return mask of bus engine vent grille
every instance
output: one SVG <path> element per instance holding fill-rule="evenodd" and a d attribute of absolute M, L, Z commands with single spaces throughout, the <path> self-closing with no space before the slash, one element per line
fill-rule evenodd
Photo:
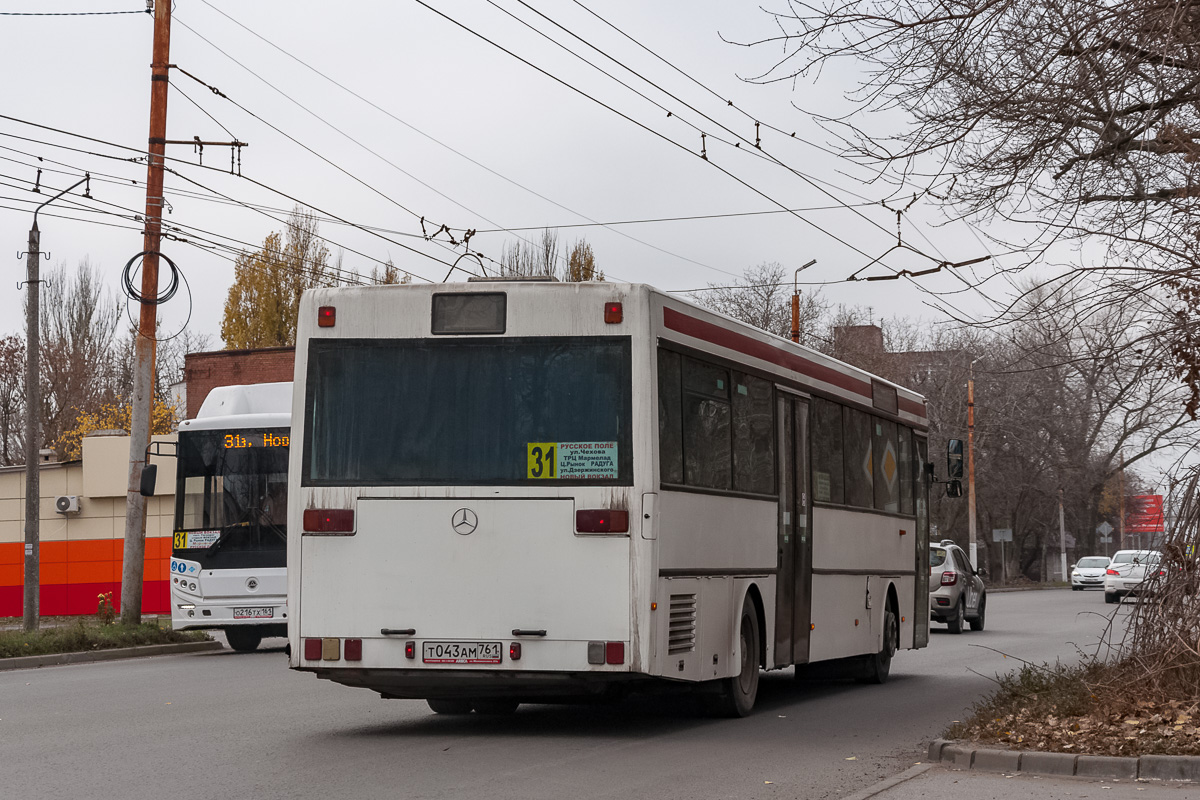
<path fill-rule="evenodd" d="M 691 652 L 695 649 L 696 635 L 696 593 L 670 595 L 668 655 L 673 655 Z"/>

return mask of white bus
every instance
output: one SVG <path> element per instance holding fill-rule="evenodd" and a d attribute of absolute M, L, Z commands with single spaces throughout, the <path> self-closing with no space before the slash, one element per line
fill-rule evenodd
<path fill-rule="evenodd" d="M 844 676 L 886 681 L 894 650 L 925 647 L 929 630 L 926 411 L 921 396 L 826 356 L 643 285 L 496 281 L 425 286 L 319 289 L 305 293 L 300 308 L 293 415 L 302 421 L 292 453 L 288 569 L 290 665 L 323 678 L 376 691 L 386 698 L 424 698 L 437 713 L 506 712 L 523 702 L 571 701 L 690 683 L 723 714 L 747 715 L 755 702 L 760 671 L 831 660 Z"/>
<path fill-rule="evenodd" d="M 292 386 L 291 382 L 215 387 L 205 399 L 195 419 L 182 422 L 178 430 L 176 500 L 170 584 L 172 619 L 174 629 L 221 629 L 233 650 L 255 650 L 263 638 L 287 634 L 286 559 L 287 537 L 287 480 Z"/>

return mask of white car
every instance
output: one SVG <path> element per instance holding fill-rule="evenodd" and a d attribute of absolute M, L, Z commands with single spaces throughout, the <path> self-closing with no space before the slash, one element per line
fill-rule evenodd
<path fill-rule="evenodd" d="M 1150 550 L 1122 550 L 1114 554 L 1112 561 L 1106 570 L 1104 586 L 1106 603 L 1114 604 L 1120 602 L 1121 598 L 1148 590 L 1148 583 L 1160 575 L 1161 552 Z"/>
<path fill-rule="evenodd" d="M 1106 556 L 1082 557 L 1073 567 L 1070 574 L 1071 585 L 1072 591 L 1079 591 L 1089 588 L 1103 588 L 1106 574 L 1106 570 L 1111 562 L 1110 558 Z"/>

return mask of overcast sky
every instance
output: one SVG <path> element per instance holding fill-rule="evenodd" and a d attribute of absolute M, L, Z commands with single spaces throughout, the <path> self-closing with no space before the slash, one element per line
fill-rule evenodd
<path fill-rule="evenodd" d="M 173 11 L 168 139 L 242 140 L 241 178 L 229 174 L 230 149 L 206 146 L 202 168 L 191 146 L 170 146 L 166 222 L 192 241 L 254 248 L 281 223 L 295 199 L 326 215 L 378 230 L 377 234 L 329 220 L 320 227 L 345 269 L 365 272 L 388 257 L 419 281 L 442 281 L 462 249 L 424 241 L 420 228 L 477 229 L 470 248 L 499 259 L 504 242 L 556 226 L 565 245 L 586 236 L 608 278 L 680 291 L 733 280 L 748 266 L 775 260 L 791 271 L 815 257 L 819 264 L 800 275 L 834 303 L 870 306 L 875 316 L 940 317 L 924 303 L 935 293 L 963 290 L 963 282 L 945 271 L 911 281 L 845 282 L 846 278 L 894 245 L 896 216 L 877 204 L 891 189 L 865 183 L 862 169 L 813 146 L 830 138 L 791 104 L 834 111 L 854 75 L 829 72 L 819 84 L 752 85 L 739 78 L 760 73 L 782 54 L 779 46 L 745 48 L 722 42 L 772 36 L 776 28 L 756 3 L 733 0 L 647 3 L 630 0 L 425 0 L 445 17 L 412 0 L 347 4 L 298 0 L 178 0 Z M 144 13 L 107 16 L 2 16 L 0 156 L 0 240 L 8 243 L 8 280 L 0 289 L 1 332 L 20 331 L 24 248 L 34 206 L 90 169 L 92 200 L 60 201 L 41 212 L 42 248 L 55 266 L 90 258 L 118 294 L 120 269 L 143 245 L 139 225 L 127 217 L 144 209 L 145 164 L 134 162 L 147 139 L 152 18 Z M 233 269 L 231 252 L 166 241 L 162 250 L 184 271 L 192 292 L 191 330 L 216 336 Z M 937 257 L 956 262 L 988 254 L 984 240 L 962 223 L 947 224 L 922 201 L 904 218 L 903 241 Z M 144 0 L 0 0 L 0 12 L 136 11 Z M 860 277 L 934 265 L 911 253 L 895 251 Z M 779 211 L 781 205 L 801 212 L 571 228 L 584 223 Z M 162 308 L 165 334 L 178 330 L 189 312 L 186 290 Z M 951 303 L 980 314 L 986 306 L 977 292 L 949 295 Z M 796 135 L 761 128 L 762 152 L 785 163 L 783 168 L 754 150 L 754 119 Z M 566 46 L 649 97 L 649 101 L 559 47 Z M 994 272 L 994 264 L 963 272 L 972 281 Z M 43 194 L 29 192 L 41 166 Z M 224 99 L 186 75 L 183 70 L 228 96 Z M 636 71 L 655 85 L 635 77 L 601 53 Z M 707 133 L 705 162 L 699 130 Z"/>

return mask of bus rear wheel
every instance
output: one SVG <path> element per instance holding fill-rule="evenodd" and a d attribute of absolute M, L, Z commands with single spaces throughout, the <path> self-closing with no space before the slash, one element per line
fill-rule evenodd
<path fill-rule="evenodd" d="M 438 714 L 449 715 L 463 715 L 470 714 L 472 710 L 472 703 L 470 699 L 447 698 L 429 698 L 426 702 L 432 711 Z"/>
<path fill-rule="evenodd" d="M 865 656 L 862 664 L 863 668 L 862 672 L 857 679 L 859 683 L 882 684 L 886 682 L 890 673 L 890 665 L 895 652 L 899 646 L 898 617 L 890 601 L 883 616 L 883 638 L 881 650 L 877 653 Z"/>
<path fill-rule="evenodd" d="M 256 650 L 260 644 L 263 637 L 262 632 L 252 627 L 231 627 L 225 629 L 226 639 L 233 650 L 240 652 L 250 652 Z"/>
<path fill-rule="evenodd" d="M 750 714 L 755 704 L 759 680 L 759 655 L 761 635 L 752 600 L 748 596 L 744 602 L 739 627 L 739 647 L 741 654 L 740 670 L 738 674 L 722 680 L 720 692 L 712 698 L 712 708 L 715 713 L 727 717 L 744 717 Z"/>

